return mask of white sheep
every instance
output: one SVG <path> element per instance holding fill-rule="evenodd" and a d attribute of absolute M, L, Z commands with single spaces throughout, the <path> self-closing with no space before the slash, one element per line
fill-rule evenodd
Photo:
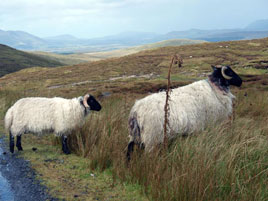
<path fill-rule="evenodd" d="M 168 139 L 172 139 L 179 135 L 187 135 L 203 129 L 210 124 L 223 120 L 232 114 L 232 101 L 234 97 L 229 89 L 229 85 L 241 86 L 242 82 L 241 78 L 228 66 L 212 66 L 213 72 L 208 79 L 195 82 L 191 84 L 171 90 L 169 104 L 170 110 Z M 134 148 L 134 144 L 140 147 L 145 147 L 145 151 L 150 151 L 155 145 L 163 143 L 164 137 L 163 126 L 164 128 L 164 118 L 165 114 L 164 109 L 166 96 L 166 92 L 159 92 L 148 96 L 135 102 L 135 103 L 130 112 L 129 119 L 129 134 L 130 140 L 128 144 L 127 158 L 130 159 L 130 155 Z"/>
<path fill-rule="evenodd" d="M 13 106 L 9 108 L 5 116 L 5 128 L 8 133 L 9 131 L 10 139 L 10 150 L 12 154 L 14 151 L 14 137 L 17 136 L 17 140 L 16 145 L 19 151 L 23 150 L 21 144 L 21 135 L 27 133 L 41 134 L 54 132 L 58 136 L 62 136 L 62 149 L 65 154 L 69 154 L 70 153 L 69 149 L 67 145 L 67 136 L 75 128 L 83 125 L 85 118 L 89 113 L 91 109 L 97 111 L 101 110 L 101 106 L 92 95 L 87 94 L 83 97 L 81 97 L 70 99 L 66 99 L 58 97 L 50 98 L 39 97 L 35 97 L 23 98 L 17 101 Z"/>

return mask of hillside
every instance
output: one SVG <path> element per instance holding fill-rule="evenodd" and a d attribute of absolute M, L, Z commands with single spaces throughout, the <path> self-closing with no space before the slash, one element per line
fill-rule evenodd
<path fill-rule="evenodd" d="M 6 31 L 0 30 L 0 44 L 2 44 L 10 46 L 14 48 L 27 50 L 32 49 L 44 47 L 46 46 L 46 44 L 45 40 L 33 35 L 26 32 L 20 31 Z"/>
<path fill-rule="evenodd" d="M 267 200 L 268 196 L 267 148 L 268 126 L 268 38 L 262 39 L 199 44 L 174 47 L 165 47 L 144 51 L 118 58 L 111 58 L 89 63 L 53 68 L 30 68 L 6 75 L 0 78 L 0 115 L 3 119 L 5 112 L 15 101 L 22 97 L 39 96 L 51 97 L 60 96 L 68 98 L 80 96 L 89 93 L 95 96 L 102 105 L 102 110 L 90 114 L 84 126 L 75 130 L 68 138 L 72 154 L 66 156 L 62 154 L 59 139 L 52 136 L 40 137 L 29 135 L 23 135 L 23 151 L 17 154 L 30 161 L 38 176 L 48 188 L 51 195 L 62 200 L 109 200 L 113 201 L 124 200 L 134 201 L 139 200 L 161 201 L 174 200 Z M 187 137 L 179 137 L 169 144 L 168 149 L 163 149 L 161 145 L 149 153 L 136 151 L 130 163 L 126 164 L 126 148 L 128 141 L 128 120 L 129 112 L 136 100 L 154 92 L 160 91 L 166 88 L 167 80 L 167 74 L 171 59 L 174 54 L 179 54 L 183 59 L 183 67 L 173 66 L 171 76 L 172 87 L 182 86 L 207 77 L 211 72 L 211 65 L 221 64 L 230 66 L 244 80 L 241 88 L 231 87 L 231 91 L 237 97 L 234 101 L 234 113 L 230 118 L 223 122 L 211 125 L 206 129 Z M 3 121 L 0 121 L 0 131 L 3 130 Z"/>
<path fill-rule="evenodd" d="M 63 64 L 54 60 L 48 59 L 35 55 L 14 49 L 5 45 L 0 45 L 0 77 L 6 74 L 14 72 L 22 69 L 36 66 L 43 67 L 54 67 L 63 65 Z"/>
<path fill-rule="evenodd" d="M 109 58 L 120 57 L 136 53 L 141 51 L 159 48 L 159 47 L 176 46 L 186 45 L 197 44 L 207 42 L 205 41 L 198 40 L 180 39 L 175 39 L 171 40 L 167 40 L 149 44 L 127 48 L 120 49 L 108 51 L 101 51 L 85 53 L 65 54 L 60 54 L 45 52 L 32 51 L 31 53 L 50 59 L 52 59 L 60 62 L 63 63 L 71 65 L 76 64 L 88 62 L 96 61 Z"/>
<path fill-rule="evenodd" d="M 179 69 L 174 69 L 174 79 L 178 80 L 199 76 L 205 76 L 206 72 L 210 72 L 210 64 L 223 64 L 230 65 L 242 73 L 248 72 L 252 73 L 267 72 L 267 60 L 268 52 L 267 50 L 268 38 L 245 41 L 237 41 L 213 43 L 208 43 L 174 47 L 164 47 L 153 50 L 149 50 L 134 54 L 118 58 L 113 58 L 89 63 L 85 63 L 67 67 L 62 67 L 55 69 L 37 69 L 32 72 L 28 72 L 27 70 L 10 75 L 0 79 L 0 83 L 2 84 L 6 83 L 5 80 L 11 81 L 15 78 L 16 82 L 21 86 L 21 85 L 25 79 L 30 80 L 35 85 L 39 85 L 36 83 L 44 83 L 41 85 L 45 88 L 57 85 L 75 84 L 76 83 L 91 82 L 90 87 L 94 89 L 97 85 L 100 92 L 104 86 L 100 81 L 115 77 L 136 75 L 137 76 L 150 74 L 152 73 L 164 79 L 168 68 L 171 56 L 176 53 L 182 56 L 184 60 L 184 64 L 185 68 Z M 73 87 L 74 91 L 77 87 Z"/>

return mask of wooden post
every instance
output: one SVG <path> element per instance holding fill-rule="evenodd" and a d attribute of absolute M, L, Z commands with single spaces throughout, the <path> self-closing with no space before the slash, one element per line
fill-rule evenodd
<path fill-rule="evenodd" d="M 164 121 L 164 139 L 163 143 L 165 148 L 168 148 L 168 136 L 169 120 L 169 114 L 170 110 L 168 100 L 169 102 L 170 94 L 170 87 L 171 83 L 170 78 L 171 70 L 173 63 L 176 64 L 178 64 L 178 67 L 182 67 L 182 65 L 183 61 L 181 57 L 179 59 L 178 55 L 174 55 L 171 60 L 171 61 L 168 72 L 168 78 L 166 93 L 166 99 L 164 109 L 165 114 Z"/>

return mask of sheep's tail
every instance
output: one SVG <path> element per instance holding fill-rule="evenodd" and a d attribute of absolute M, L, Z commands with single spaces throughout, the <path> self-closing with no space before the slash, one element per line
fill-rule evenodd
<path fill-rule="evenodd" d="M 128 144 L 127 153 L 127 159 L 129 162 L 131 158 L 131 154 L 134 150 L 134 146 L 137 145 L 141 148 L 142 148 L 141 137 L 140 132 L 140 128 L 137 120 L 137 116 L 135 112 L 134 115 L 130 116 L 128 124 L 129 126 L 129 135 L 130 139 Z"/>
<path fill-rule="evenodd" d="M 5 129 L 7 133 L 9 133 L 13 120 L 12 110 L 10 109 L 9 109 L 6 114 L 5 117 L 4 121 L 5 125 Z"/>

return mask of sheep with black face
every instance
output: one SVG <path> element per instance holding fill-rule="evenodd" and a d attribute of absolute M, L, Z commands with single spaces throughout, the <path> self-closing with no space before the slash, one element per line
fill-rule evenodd
<path fill-rule="evenodd" d="M 230 85 L 241 87 L 242 82 L 241 78 L 228 66 L 220 66 L 212 66 L 213 72 L 206 80 L 201 80 L 185 86 L 173 89 L 170 94 L 169 104 L 170 110 L 168 139 L 172 139 L 179 135 L 188 135 L 194 132 L 203 130 L 209 124 L 219 122 L 229 117 L 232 113 L 234 96 L 230 91 Z M 129 136 L 130 140 L 128 144 L 127 158 L 130 159 L 130 155 L 135 145 L 141 147 L 145 147 L 145 151 L 149 151 L 157 144 L 163 143 L 164 137 L 163 126 L 164 128 L 164 108 L 166 96 L 166 92 L 159 92 L 148 96 L 135 102 L 135 103 L 130 112 L 129 119 Z"/>
<path fill-rule="evenodd" d="M 23 150 L 21 144 L 21 135 L 27 133 L 32 133 L 41 135 L 45 133 L 50 133 L 54 132 L 58 136 L 62 136 L 62 149 L 65 154 L 71 154 L 67 145 L 67 137 L 71 132 L 75 128 L 83 125 L 85 118 L 90 112 L 92 110 L 99 111 L 101 110 L 101 106 L 98 102 L 92 95 L 87 94 L 83 97 L 81 97 L 70 99 L 66 99 L 58 97 L 50 98 L 39 97 L 35 97 L 23 98 L 19 100 L 11 107 L 10 107 L 5 116 L 5 128 L 8 133 L 9 131 L 10 139 L 10 150 L 13 154 L 14 150 L 14 137 L 17 137 L 16 145 L 19 151 Z"/>

